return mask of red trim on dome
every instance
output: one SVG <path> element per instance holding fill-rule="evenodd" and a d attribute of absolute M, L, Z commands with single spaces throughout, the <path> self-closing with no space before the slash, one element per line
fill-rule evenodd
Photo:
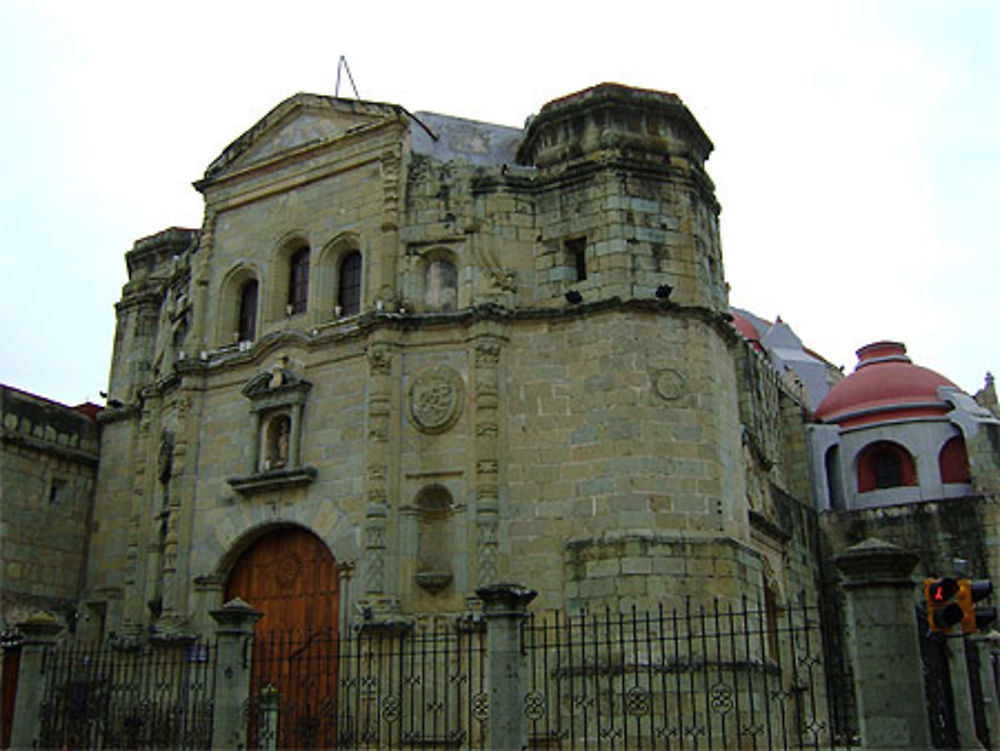
<path fill-rule="evenodd" d="M 760 341 L 760 334 L 750 321 L 738 313 L 730 311 L 732 318 L 731 325 L 740 333 L 743 338 L 754 346 L 760 351 L 764 351 Z"/>
<path fill-rule="evenodd" d="M 969 484 L 971 481 L 967 451 L 964 440 L 961 436 L 956 435 L 946 442 L 939 453 L 938 461 L 940 474 L 942 483 L 956 483 Z"/>
<path fill-rule="evenodd" d="M 879 342 L 862 348 L 858 352 L 861 362 L 855 372 L 833 387 L 814 412 L 817 421 L 838 423 L 842 427 L 924 417 L 939 417 L 950 411 L 950 406 L 938 396 L 938 387 L 958 388 L 954 383 L 934 371 L 912 364 L 905 356 L 905 346 L 895 342 Z"/>

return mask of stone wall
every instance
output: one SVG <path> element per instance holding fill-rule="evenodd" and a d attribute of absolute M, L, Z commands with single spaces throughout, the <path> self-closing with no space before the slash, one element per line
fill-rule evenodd
<path fill-rule="evenodd" d="M 91 415 L 8 387 L 0 387 L 0 428 L 3 432 L 0 447 L 0 524 L 0 629 L 19 621 L 36 609 L 47 609 L 72 622 L 74 608 L 82 586 L 98 455 L 98 428 Z"/>
<path fill-rule="evenodd" d="M 875 537 L 915 553 L 920 558 L 913 576 L 919 578 L 954 574 L 954 558 L 968 560 L 970 577 L 1000 580 L 1000 558 L 996 555 L 1000 542 L 996 530 L 1000 528 L 1000 497 L 993 495 L 977 495 L 967 497 L 844 512 L 820 514 L 820 521 L 827 555 L 837 553 L 870 537 Z"/>

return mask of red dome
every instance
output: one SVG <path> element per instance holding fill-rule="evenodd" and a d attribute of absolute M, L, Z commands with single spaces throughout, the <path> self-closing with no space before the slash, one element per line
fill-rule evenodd
<path fill-rule="evenodd" d="M 815 413 L 816 420 L 846 427 L 916 417 L 939 416 L 946 414 L 951 408 L 949 404 L 941 400 L 936 390 L 942 386 L 957 388 L 955 384 L 934 371 L 913 364 L 907 356 L 905 346 L 897 342 L 882 341 L 870 344 L 858 350 L 859 363 L 855 372 L 833 387 L 820 404 Z"/>
<path fill-rule="evenodd" d="M 731 325 L 749 342 L 760 351 L 764 351 L 760 341 L 760 333 L 748 319 L 731 308 L 730 313 L 732 317 Z"/>

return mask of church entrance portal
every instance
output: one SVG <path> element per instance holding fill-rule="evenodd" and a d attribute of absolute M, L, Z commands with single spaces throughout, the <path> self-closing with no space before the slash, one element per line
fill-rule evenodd
<path fill-rule="evenodd" d="M 239 557 L 229 576 L 225 596 L 226 602 L 237 596 L 265 614 L 255 628 L 251 688 L 250 739 L 261 741 L 275 733 L 280 748 L 312 748 L 336 737 L 337 633 L 339 602 L 339 583 L 336 563 L 326 545 L 311 532 L 297 527 L 283 527 L 263 535 Z M 269 708 L 275 700 L 272 688 L 277 691 L 277 712 Z"/>

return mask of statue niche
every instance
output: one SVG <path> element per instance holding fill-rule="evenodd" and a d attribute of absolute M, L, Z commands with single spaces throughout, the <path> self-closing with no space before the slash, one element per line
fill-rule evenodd
<path fill-rule="evenodd" d="M 228 482 L 237 491 L 245 494 L 258 490 L 311 483 L 317 473 L 316 469 L 302 464 L 300 451 L 304 408 L 311 384 L 288 368 L 288 358 L 283 357 L 268 369 L 254 376 L 242 389 L 242 394 L 250 400 L 252 442 L 249 448 L 249 474 L 229 478 Z"/>

